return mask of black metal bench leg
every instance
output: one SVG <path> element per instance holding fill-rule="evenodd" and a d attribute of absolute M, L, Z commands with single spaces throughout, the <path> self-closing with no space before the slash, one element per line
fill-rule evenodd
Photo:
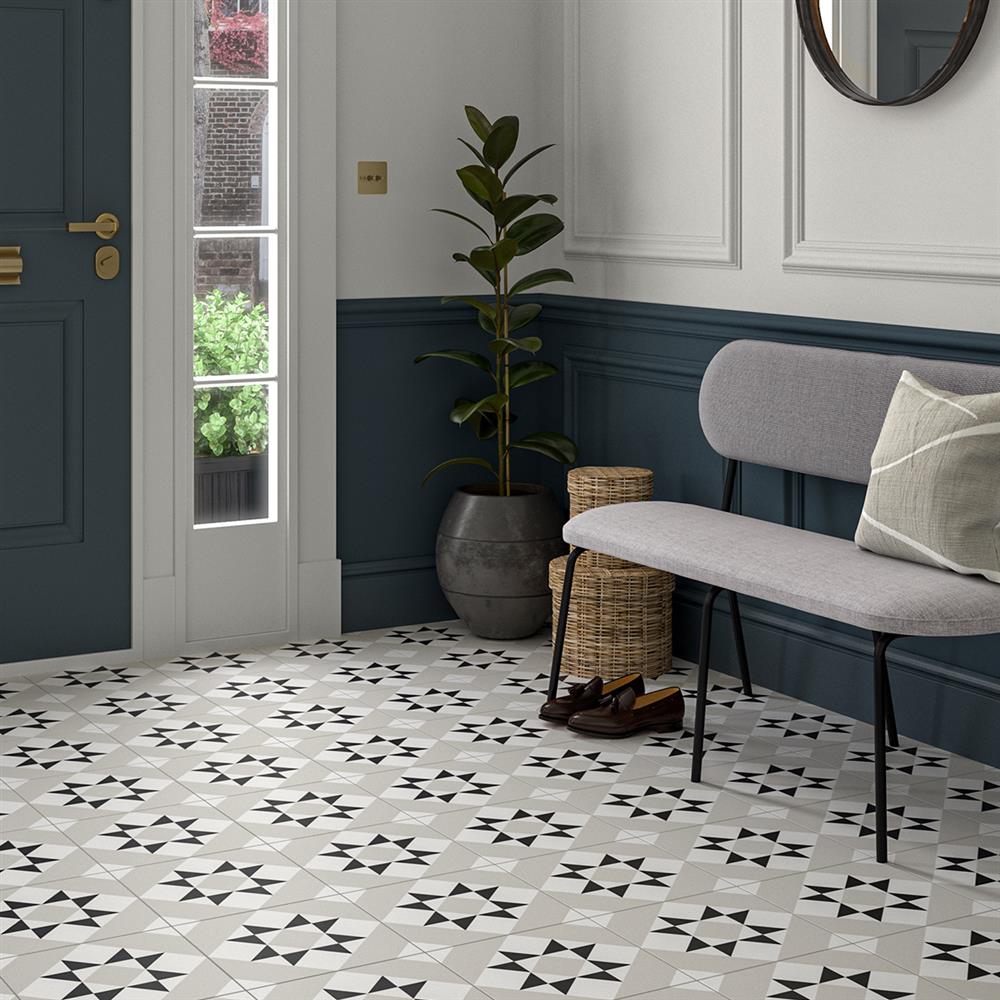
<path fill-rule="evenodd" d="M 577 547 L 570 552 L 567 561 L 552 659 L 548 689 L 547 700 L 555 699 L 557 693 L 566 631 L 575 566 L 579 557 L 587 550 Z"/>
<path fill-rule="evenodd" d="M 874 644 L 874 669 L 873 673 L 875 729 L 874 742 L 876 833 L 876 854 L 878 863 L 888 862 L 887 796 L 886 761 L 887 686 L 886 650 L 896 636 L 875 632 L 873 636 Z"/>
<path fill-rule="evenodd" d="M 728 594 L 737 656 L 741 677 L 743 694 L 749 697 L 753 696 L 742 622 L 737 594 L 730 590 Z"/>
<path fill-rule="evenodd" d="M 888 745 L 895 749 L 899 747 L 899 743 L 891 688 L 886 659 L 883 655 L 882 666 L 884 675 L 883 679 L 886 708 L 886 715 L 888 738 Z"/>
<path fill-rule="evenodd" d="M 702 610 L 701 631 L 696 704 L 695 729 L 692 753 L 692 767 L 691 776 L 693 782 L 699 782 L 701 777 L 710 652 L 712 613 L 715 601 L 721 591 L 719 587 L 711 587 L 706 595 Z"/>

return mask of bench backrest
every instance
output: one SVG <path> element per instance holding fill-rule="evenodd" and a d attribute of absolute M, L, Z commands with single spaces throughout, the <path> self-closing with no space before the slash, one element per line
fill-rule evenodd
<path fill-rule="evenodd" d="M 868 483 L 871 457 L 892 395 L 904 368 L 942 389 L 961 394 L 1000 392 L 1000 366 L 983 365 L 747 340 L 731 342 L 719 351 L 706 369 L 699 397 L 701 425 L 711 446 L 724 457 L 850 482 Z"/>

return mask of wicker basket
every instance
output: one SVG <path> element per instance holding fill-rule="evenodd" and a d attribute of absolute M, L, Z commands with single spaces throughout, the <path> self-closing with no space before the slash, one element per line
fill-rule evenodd
<path fill-rule="evenodd" d="M 581 467 L 570 470 L 567 477 L 567 486 L 570 498 L 570 518 L 589 509 L 620 503 L 649 501 L 653 494 L 653 473 L 648 469 L 633 467 Z M 596 553 L 587 553 L 578 565 L 578 569 L 583 568 L 585 558 L 587 565 L 615 569 L 631 568 L 633 564 L 613 556 Z"/>
<path fill-rule="evenodd" d="M 670 668 L 672 660 L 672 593 L 675 581 L 672 574 L 628 564 L 626 568 L 612 568 L 590 565 L 586 561 L 593 553 L 587 553 L 577 562 L 562 659 L 562 673 L 578 677 L 599 676 L 608 681 L 635 671 L 647 678 L 656 678 Z M 567 559 L 564 555 L 552 561 L 549 568 L 549 583 L 553 596 L 553 634 L 558 620 Z"/>

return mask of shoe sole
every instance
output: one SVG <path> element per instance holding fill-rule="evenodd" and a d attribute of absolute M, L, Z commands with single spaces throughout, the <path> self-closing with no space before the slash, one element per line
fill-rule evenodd
<path fill-rule="evenodd" d="M 572 723 L 567 723 L 568 728 L 573 731 L 585 735 L 599 738 L 616 739 L 625 738 L 646 731 L 661 733 L 666 732 L 673 732 L 683 729 L 683 720 L 658 723 L 645 723 L 626 730 L 609 731 L 605 730 L 596 730 L 572 725 Z"/>
<path fill-rule="evenodd" d="M 539 710 L 538 717 L 542 720 L 565 724 L 568 724 L 569 718 L 568 716 L 563 716 L 545 713 L 546 712 Z"/>

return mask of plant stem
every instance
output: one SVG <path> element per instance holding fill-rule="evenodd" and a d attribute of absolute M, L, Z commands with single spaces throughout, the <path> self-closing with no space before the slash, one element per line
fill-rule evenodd
<path fill-rule="evenodd" d="M 504 473 L 506 485 L 506 495 L 511 496 L 510 459 L 510 437 L 511 415 L 510 380 L 510 352 L 505 352 L 503 356 L 504 382 L 503 392 L 506 398 L 504 413 L 504 430 L 505 446 Z M 504 305 L 503 309 L 504 327 L 504 339 L 509 338 L 509 322 L 510 314 L 509 291 L 509 268 L 505 266 L 503 276 L 503 293 Z"/>
<path fill-rule="evenodd" d="M 498 487 L 498 495 L 505 495 L 504 459 L 505 455 L 505 444 L 501 415 L 497 413 L 497 446 L 498 456 L 497 465 Z M 499 270 L 497 269 L 495 281 L 496 334 L 498 337 L 501 329 L 500 321 L 501 309 L 501 286 Z M 498 352 L 496 360 L 496 372 L 495 376 L 497 391 L 503 391 L 503 359 Z"/>

